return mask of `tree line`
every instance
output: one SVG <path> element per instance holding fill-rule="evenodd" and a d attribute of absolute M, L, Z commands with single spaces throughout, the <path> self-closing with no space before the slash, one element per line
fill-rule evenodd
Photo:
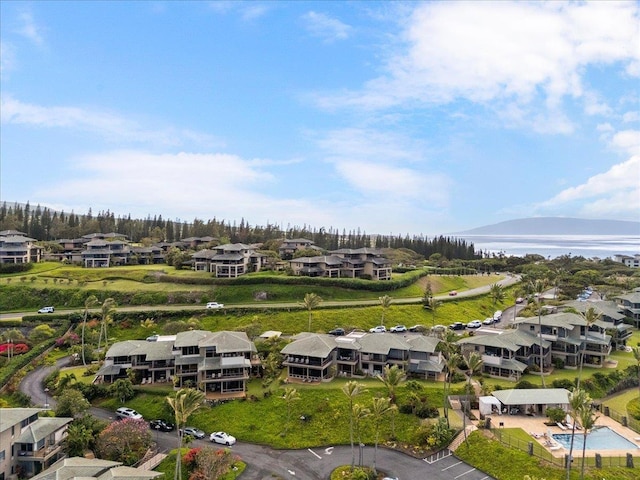
<path fill-rule="evenodd" d="M 143 219 L 135 219 L 130 216 L 117 216 L 108 210 L 94 215 L 90 207 L 86 214 L 66 213 L 37 205 L 34 209 L 28 202 L 24 204 L 3 202 L 0 206 L 0 230 L 18 230 L 33 238 L 43 241 L 77 238 L 90 233 L 116 233 L 125 235 L 130 241 L 138 243 L 146 240 L 172 242 L 191 237 L 212 237 L 222 243 L 262 243 L 290 238 L 305 238 L 312 241 L 319 247 L 326 250 L 335 250 L 343 248 L 360 248 L 366 246 L 378 248 L 409 249 L 427 258 L 437 252 L 447 259 L 464 259 L 469 260 L 479 258 L 472 243 L 454 237 L 440 236 L 429 238 L 423 235 L 406 236 L 370 235 L 358 229 L 352 230 L 318 227 L 308 225 L 283 227 L 269 223 L 265 226 L 251 225 L 242 218 L 239 223 L 215 219 L 204 220 L 196 218 L 191 222 L 165 219 L 160 215 L 148 216 Z"/>

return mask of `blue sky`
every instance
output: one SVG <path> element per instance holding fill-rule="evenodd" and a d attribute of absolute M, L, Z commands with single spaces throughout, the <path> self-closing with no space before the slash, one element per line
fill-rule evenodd
<path fill-rule="evenodd" d="M 636 2 L 277 2 L 49 2 L 0 1 L 1 63 L 0 200 L 44 205 L 78 213 L 105 210 L 135 217 L 154 215 L 187 221 L 214 218 L 255 224 L 306 225 L 388 234 L 444 234 L 516 218 L 546 216 L 639 220 L 640 201 L 640 4 Z"/>

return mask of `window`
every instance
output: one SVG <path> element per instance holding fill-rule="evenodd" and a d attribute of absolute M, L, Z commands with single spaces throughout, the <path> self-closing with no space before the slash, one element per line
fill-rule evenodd
<path fill-rule="evenodd" d="M 0 450 L 0 461 L 4 461 L 6 456 L 5 451 L 6 450 L 2 450 L 1 452 Z"/>

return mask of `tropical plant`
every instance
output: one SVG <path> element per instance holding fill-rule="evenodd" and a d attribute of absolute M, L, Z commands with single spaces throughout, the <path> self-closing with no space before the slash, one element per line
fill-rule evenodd
<path fill-rule="evenodd" d="M 350 428 L 350 443 L 352 452 L 352 456 L 351 469 L 353 470 L 355 463 L 354 436 L 354 411 L 353 407 L 355 398 L 366 391 L 363 385 L 355 381 L 349 381 L 343 385 L 342 392 L 347 396 L 349 404 Z"/>
<path fill-rule="evenodd" d="M 97 453 L 101 459 L 110 460 L 124 463 L 127 466 L 131 466 L 140 460 L 148 450 L 152 443 L 152 436 L 147 424 L 143 419 L 125 419 L 120 421 L 112 423 L 99 434 L 96 444 Z"/>
<path fill-rule="evenodd" d="M 283 399 L 286 405 L 286 423 L 284 433 L 285 436 L 288 431 L 290 425 L 290 421 L 292 410 L 293 403 L 300 400 L 300 395 L 296 388 L 290 387 L 286 387 L 284 392 Z"/>
<path fill-rule="evenodd" d="M 601 314 L 593 307 L 589 307 L 585 312 L 580 314 L 581 316 L 586 322 L 584 340 L 581 345 L 580 360 L 579 369 L 576 386 L 580 389 L 580 384 L 583 366 L 587 340 L 588 334 L 590 327 L 594 324 L 601 318 Z"/>
<path fill-rule="evenodd" d="M 377 474 L 376 465 L 377 452 L 379 440 L 380 427 L 384 416 L 394 411 L 397 407 L 391 403 L 390 398 L 380 397 L 374 397 L 372 400 L 371 414 L 374 421 L 374 447 L 373 466 L 374 474 Z"/>
<path fill-rule="evenodd" d="M 456 353 L 450 353 L 445 363 L 446 367 L 446 373 L 445 382 L 443 382 L 444 392 L 444 413 L 447 420 L 447 426 L 450 426 L 448 411 L 448 396 L 451 386 L 453 376 L 460 361 L 460 354 Z"/>
<path fill-rule="evenodd" d="M 371 415 L 371 411 L 369 409 L 358 403 L 353 405 L 354 430 L 354 434 L 356 438 L 359 445 L 362 445 L 361 434 L 361 426 L 362 420 Z M 360 458 L 359 466 L 362 466 L 362 458 Z"/>
<path fill-rule="evenodd" d="M 83 322 L 81 336 L 82 353 L 81 353 L 83 365 L 86 366 L 85 351 L 85 333 L 88 315 L 89 313 L 89 309 L 93 307 L 98 304 L 98 298 L 94 295 L 89 295 L 85 300 L 84 305 L 85 307 L 83 317 Z"/>
<path fill-rule="evenodd" d="M 110 297 L 105 299 L 101 307 L 101 315 L 100 332 L 98 340 L 98 350 L 100 350 L 102 340 L 104 337 L 105 347 L 105 352 L 108 348 L 108 325 L 111 321 L 116 308 L 116 301 Z"/>
<path fill-rule="evenodd" d="M 632 347 L 632 351 L 637 364 L 638 381 L 639 397 L 640 399 L 640 346 L 636 346 L 638 347 Z"/>
<path fill-rule="evenodd" d="M 574 442 L 575 437 L 576 425 L 581 410 L 590 404 L 591 400 L 587 392 L 577 387 L 569 395 L 569 408 L 570 406 L 569 414 L 573 420 L 572 423 L 572 432 L 568 459 L 566 467 L 566 478 L 569 480 L 572 463 Z"/>
<path fill-rule="evenodd" d="M 307 293 L 304 297 L 302 304 L 304 308 L 308 310 L 308 330 L 310 333 L 311 329 L 312 310 L 320 305 L 322 301 L 321 297 L 314 293 Z"/>
<path fill-rule="evenodd" d="M 492 300 L 494 309 L 498 303 L 504 301 L 506 294 L 504 290 L 503 286 L 497 283 L 495 283 L 490 286 L 489 293 L 489 298 Z"/>
<path fill-rule="evenodd" d="M 467 393 L 468 396 L 466 404 L 466 408 L 463 417 L 464 426 L 463 424 L 464 431 L 465 441 L 468 447 L 468 442 L 466 426 L 466 419 L 469 414 L 469 412 L 471 401 L 470 397 L 472 389 L 471 381 L 474 374 L 480 371 L 482 364 L 482 359 L 481 355 L 477 352 L 472 352 L 467 356 L 463 358 L 468 370 Z"/>
<path fill-rule="evenodd" d="M 384 325 L 385 315 L 386 312 L 390 306 L 392 302 L 392 298 L 388 295 L 384 295 L 384 296 L 379 297 L 380 307 L 381 305 L 382 311 L 381 321 L 380 325 Z"/>
<path fill-rule="evenodd" d="M 543 388 L 546 388 L 544 373 L 544 355 L 541 320 L 542 312 L 542 307 L 540 303 L 542 296 L 546 287 L 546 282 L 542 279 L 537 279 L 529 283 L 528 288 L 530 294 L 533 294 L 536 300 L 537 307 L 538 321 L 539 349 L 540 353 L 539 355 L 540 365 L 540 374 Z"/>
<path fill-rule="evenodd" d="M 67 429 L 67 435 L 64 441 L 65 451 L 68 457 L 83 457 L 93 439 L 93 432 L 84 424 L 72 422 Z"/>
<path fill-rule="evenodd" d="M 588 403 L 585 404 L 579 411 L 579 415 L 578 417 L 583 430 L 583 441 L 582 458 L 580 479 L 584 480 L 586 446 L 587 438 L 588 433 L 593 429 L 598 418 L 592 404 L 591 399 L 587 396 Z"/>
<path fill-rule="evenodd" d="M 55 413 L 57 417 L 75 417 L 84 415 L 90 408 L 90 403 L 79 390 L 73 389 L 65 389 L 56 398 Z"/>
<path fill-rule="evenodd" d="M 375 377 L 382 382 L 387 390 L 387 394 L 392 404 L 396 404 L 396 388 L 406 377 L 405 372 L 396 365 L 391 366 L 385 365 L 383 369 L 383 374 L 381 375 L 379 374 Z"/>
<path fill-rule="evenodd" d="M 109 386 L 109 392 L 113 397 L 117 399 L 123 404 L 128 400 L 134 397 L 135 394 L 131 380 L 127 379 L 119 379 Z"/>
<path fill-rule="evenodd" d="M 180 433 L 186 426 L 190 416 L 203 406 L 205 395 L 202 391 L 190 388 L 182 388 L 176 392 L 174 396 L 167 397 L 166 400 L 173 412 L 175 421 L 178 438 L 178 452 L 176 460 L 176 467 L 174 475 L 174 480 L 182 480 L 182 470 L 181 453 L 184 436 Z"/>

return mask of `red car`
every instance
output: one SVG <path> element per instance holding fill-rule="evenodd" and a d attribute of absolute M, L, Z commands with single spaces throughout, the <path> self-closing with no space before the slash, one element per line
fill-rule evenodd
<path fill-rule="evenodd" d="M 458 292 L 454 290 L 449 292 L 449 296 L 455 296 L 459 293 Z"/>

